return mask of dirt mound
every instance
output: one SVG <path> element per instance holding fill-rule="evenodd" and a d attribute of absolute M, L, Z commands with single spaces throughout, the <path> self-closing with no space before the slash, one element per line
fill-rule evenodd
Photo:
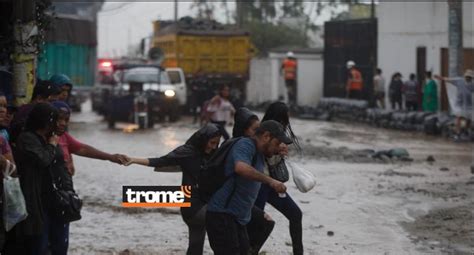
<path fill-rule="evenodd" d="M 378 151 L 371 149 L 352 149 L 345 147 L 333 147 L 322 145 L 324 146 L 317 146 L 307 143 L 301 145 L 302 152 L 301 150 L 302 155 L 299 155 L 295 150 L 291 150 L 292 156 L 300 156 L 309 157 L 315 159 L 331 161 L 336 161 L 354 163 L 377 163 L 386 164 L 404 162 L 409 162 L 414 161 L 408 157 L 402 157 L 392 156 L 388 153 L 391 151 Z"/>
<path fill-rule="evenodd" d="M 419 217 L 413 222 L 407 223 L 402 223 L 403 227 L 412 234 L 412 239 L 416 242 L 428 243 L 431 248 L 438 247 L 443 247 L 444 250 L 449 253 L 462 254 L 472 254 L 474 251 L 474 228 L 473 219 L 474 204 L 469 204 L 471 205 L 451 208 L 432 210 L 427 214 Z"/>

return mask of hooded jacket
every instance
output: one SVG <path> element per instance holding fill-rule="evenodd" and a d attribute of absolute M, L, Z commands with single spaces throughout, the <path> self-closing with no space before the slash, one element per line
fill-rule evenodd
<path fill-rule="evenodd" d="M 234 138 L 244 136 L 245 130 L 250 124 L 251 119 L 258 119 L 257 115 L 256 115 L 247 108 L 243 107 L 237 110 L 234 117 L 234 125 L 232 135 Z"/>
<path fill-rule="evenodd" d="M 149 158 L 149 166 L 155 167 L 155 171 L 165 172 L 176 171 L 182 171 L 182 185 L 191 185 L 193 190 L 197 190 L 197 181 L 201 170 L 201 166 L 209 159 L 212 154 L 207 154 L 204 152 L 207 142 L 212 138 L 221 134 L 218 128 L 215 124 L 207 124 L 191 136 L 184 145 L 178 147 L 166 155 L 158 158 Z M 191 208 L 181 208 L 181 211 L 184 218 L 193 216 L 205 204 L 199 197 L 198 192 L 193 192 L 191 199 Z M 168 167 L 178 167 L 178 169 L 171 169 Z"/>

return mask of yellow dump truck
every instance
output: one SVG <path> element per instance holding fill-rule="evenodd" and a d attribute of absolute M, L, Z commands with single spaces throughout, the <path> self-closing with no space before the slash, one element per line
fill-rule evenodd
<path fill-rule="evenodd" d="M 246 83 L 248 79 L 250 60 L 253 55 L 254 48 L 251 43 L 249 33 L 245 31 L 229 27 L 217 29 L 204 29 L 184 28 L 178 23 L 163 21 L 154 21 L 154 34 L 151 47 L 161 49 L 164 58 L 162 64 L 164 68 L 175 67 L 182 68 L 185 74 L 188 89 L 189 101 L 193 102 L 193 97 L 198 97 L 201 101 L 193 103 L 199 105 L 214 94 L 216 88 L 223 84 L 229 85 L 231 89 L 231 96 L 235 104 L 239 105 L 243 103 L 245 99 Z"/>

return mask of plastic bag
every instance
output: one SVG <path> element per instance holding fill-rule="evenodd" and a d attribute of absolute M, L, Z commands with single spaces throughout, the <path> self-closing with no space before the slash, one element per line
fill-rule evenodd
<path fill-rule="evenodd" d="M 292 171 L 293 179 L 297 187 L 300 192 L 305 193 L 313 189 L 316 184 L 316 180 L 313 174 L 310 172 L 302 168 L 298 165 L 292 162 L 288 161 L 287 160 L 287 164 L 291 171 Z"/>
<path fill-rule="evenodd" d="M 4 224 L 6 231 L 10 230 L 18 223 L 26 219 L 28 215 L 27 213 L 25 201 L 21 188 L 20 184 L 19 179 L 11 176 L 11 175 L 15 170 L 15 166 L 8 161 L 3 173 L 4 177 L 3 180 L 4 190 L 3 213 Z"/>

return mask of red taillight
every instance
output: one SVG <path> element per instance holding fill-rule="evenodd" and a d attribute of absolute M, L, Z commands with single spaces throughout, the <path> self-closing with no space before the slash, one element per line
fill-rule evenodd
<path fill-rule="evenodd" d="M 100 63 L 101 67 L 111 67 L 112 65 L 112 63 L 108 61 L 105 61 Z"/>

